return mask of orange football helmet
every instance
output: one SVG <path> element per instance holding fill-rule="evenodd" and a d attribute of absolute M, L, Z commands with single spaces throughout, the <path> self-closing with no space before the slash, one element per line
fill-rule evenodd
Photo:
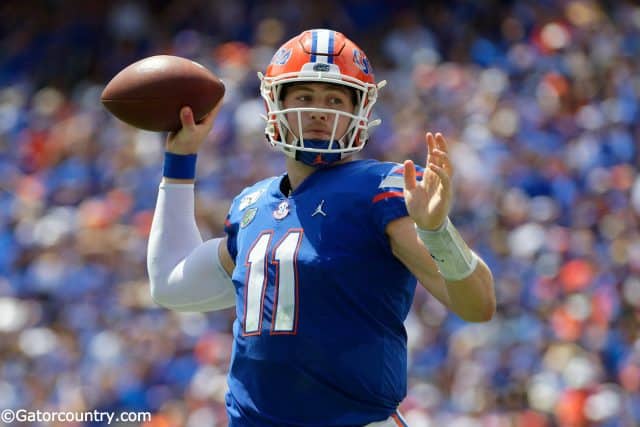
<path fill-rule="evenodd" d="M 333 161 L 361 150 L 367 142 L 369 128 L 379 124 L 380 120 L 370 121 L 371 111 L 378 97 L 378 92 L 387 82 L 376 83 L 371 65 L 363 51 L 354 43 L 339 32 L 326 29 L 314 29 L 305 31 L 283 44 L 274 55 L 264 75 L 258 72 L 261 83 L 261 95 L 266 103 L 267 112 L 265 133 L 271 145 L 280 149 L 289 156 L 298 159 L 303 152 L 309 152 L 306 156 L 324 153 Z M 293 108 L 283 109 L 281 97 L 283 85 L 298 82 L 328 83 L 342 85 L 354 90 L 357 95 L 357 103 L 353 114 L 331 109 L 315 108 Z M 296 113 L 299 122 L 302 113 L 312 111 L 328 113 L 335 116 L 331 139 L 319 145 L 310 141 L 306 143 L 302 135 L 296 136 L 286 117 L 286 113 Z M 335 130 L 340 116 L 347 116 L 351 120 L 347 132 L 336 140 Z M 286 137 L 289 133 L 294 136 L 292 141 L 286 143 Z M 301 129 L 301 124 L 297 123 L 293 129 Z"/>

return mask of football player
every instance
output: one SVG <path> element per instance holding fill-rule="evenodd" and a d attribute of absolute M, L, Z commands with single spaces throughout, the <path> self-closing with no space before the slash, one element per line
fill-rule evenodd
<path fill-rule="evenodd" d="M 168 135 L 164 169 L 148 247 L 148 268 L 153 299 L 162 306 L 179 311 L 209 311 L 235 306 L 234 339 L 226 400 L 230 426 L 406 426 L 397 410 L 407 391 L 407 338 L 403 323 L 410 309 L 417 281 L 450 310 L 469 322 L 489 321 L 496 307 L 490 268 L 466 245 L 448 217 L 452 199 L 452 167 L 443 135 L 426 133 L 428 156 L 424 169 L 407 160 L 401 164 L 351 158 L 367 144 L 369 129 L 377 123 L 369 118 L 384 82 L 377 83 L 365 53 L 341 33 L 325 29 L 308 30 L 285 43 L 274 56 L 264 75 L 259 75 L 267 112 L 266 133 L 269 143 L 286 154 L 286 172 L 248 187 L 233 200 L 225 224 L 226 236 L 202 242 L 194 217 L 194 184 L 196 153 L 213 124 L 217 109 L 197 125 L 188 106 L 181 111 L 182 130 Z"/>

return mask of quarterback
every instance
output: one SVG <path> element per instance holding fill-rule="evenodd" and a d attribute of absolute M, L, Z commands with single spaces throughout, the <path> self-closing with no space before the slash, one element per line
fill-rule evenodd
<path fill-rule="evenodd" d="M 163 173 L 148 248 L 148 267 L 152 297 L 159 305 L 178 311 L 209 311 L 235 306 L 234 341 L 225 402 L 231 427 L 258 426 L 288 427 L 317 426 L 406 426 L 397 409 L 407 390 L 407 338 L 403 324 L 411 305 L 417 281 L 450 310 L 468 322 L 489 321 L 495 310 L 493 279 L 489 268 L 466 244 L 448 217 L 452 200 L 452 167 L 445 138 L 440 134 L 426 133 L 428 156 L 423 168 L 408 160 L 398 164 L 351 158 L 366 146 L 370 128 L 378 123 L 370 116 L 384 82 L 377 82 L 365 53 L 341 33 L 326 29 L 308 30 L 288 41 L 276 52 L 264 75 L 259 75 L 267 112 L 265 133 L 270 144 L 286 156 L 286 171 L 281 175 L 267 178 L 245 189 L 232 202 L 225 224 L 226 236 L 203 242 L 194 219 L 194 183 L 197 152 L 215 120 L 218 107 L 197 125 L 188 106 L 181 110 L 182 130 L 168 135 Z"/>

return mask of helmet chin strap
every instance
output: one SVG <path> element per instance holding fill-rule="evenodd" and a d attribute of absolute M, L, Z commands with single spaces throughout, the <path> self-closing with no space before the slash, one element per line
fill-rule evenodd
<path fill-rule="evenodd" d="M 312 152 L 296 150 L 295 159 L 309 166 L 320 168 L 327 167 L 342 159 L 342 153 L 332 153 Z M 340 145 L 338 141 L 333 141 L 317 139 L 305 139 L 304 143 L 305 147 L 317 149 L 328 149 L 330 145 L 334 145 L 336 144 Z"/>

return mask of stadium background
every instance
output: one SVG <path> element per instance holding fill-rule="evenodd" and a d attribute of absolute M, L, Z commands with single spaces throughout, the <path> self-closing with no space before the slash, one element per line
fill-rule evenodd
<path fill-rule="evenodd" d="M 495 273 L 499 306 L 495 318 L 487 324 L 463 324 L 420 289 L 409 317 L 410 387 L 401 408 L 412 427 L 512 427 L 591 426 L 624 427 L 640 425 L 640 191 L 638 140 L 640 133 L 640 6 L 634 2 L 556 1 L 544 0 L 417 2 L 398 0 L 251 1 L 69 1 L 3 0 L 0 7 L 0 407 L 71 411 L 100 410 L 154 412 L 150 426 L 225 426 L 223 399 L 233 313 L 179 314 L 159 309 L 150 301 L 145 269 L 145 248 L 161 167 L 163 135 L 132 130 L 103 111 L 98 98 L 105 83 L 120 69 L 141 57 L 163 53 L 195 58 L 223 78 L 227 86 L 226 102 L 198 162 L 197 215 L 204 237 L 218 236 L 231 198 L 248 183 L 283 170 L 282 158 L 265 146 L 256 71 L 264 69 L 277 45 L 306 28 L 329 27 L 343 32 L 367 51 L 378 78 L 389 80 L 376 111 L 383 121 L 363 155 L 384 160 L 424 162 L 424 131 L 442 131 L 450 141 L 458 191 L 452 218 Z"/>

